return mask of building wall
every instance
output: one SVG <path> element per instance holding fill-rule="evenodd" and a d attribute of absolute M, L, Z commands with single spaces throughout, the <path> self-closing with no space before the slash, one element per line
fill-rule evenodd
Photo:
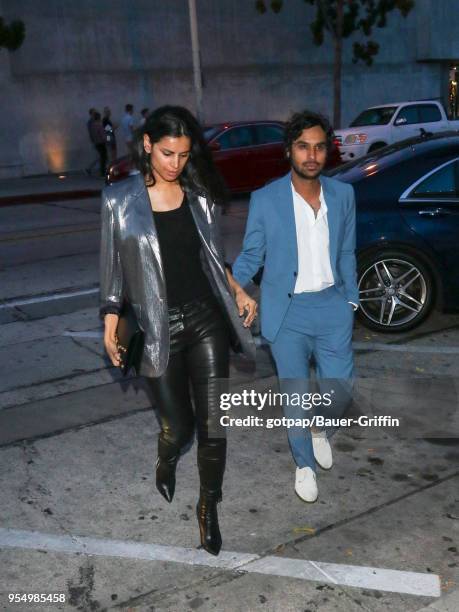
<path fill-rule="evenodd" d="M 0 14 L 8 21 L 19 17 L 26 23 L 27 33 L 23 46 L 15 53 L 0 50 L 0 80 L 2 87 L 0 102 L 0 176 L 6 176 L 85 168 L 96 156 L 89 142 L 86 127 L 89 107 L 111 106 L 115 121 L 121 118 L 125 102 L 134 103 L 137 112 L 144 106 L 153 107 L 166 103 L 179 103 L 194 109 L 194 98 L 188 11 L 188 2 L 183 0 L 81 0 L 77 3 L 54 0 L 0 0 Z M 330 115 L 332 108 L 332 49 L 329 43 L 319 48 L 313 45 L 309 28 L 314 9 L 300 0 L 289 0 L 281 14 L 257 14 L 252 0 L 197 0 L 204 83 L 204 118 L 207 123 L 225 120 L 260 118 L 284 119 L 293 111 L 307 106 Z M 445 67 L 437 61 L 445 58 L 446 50 L 457 53 L 452 42 L 459 26 L 459 10 L 448 12 L 450 5 L 459 6 L 459 0 L 417 0 L 417 7 L 406 20 L 395 13 L 389 16 L 388 27 L 375 32 L 381 49 L 373 67 L 351 63 L 351 40 L 345 43 L 342 122 L 344 126 L 363 108 L 369 105 L 407 99 L 444 96 Z M 437 22 L 447 33 L 438 43 Z"/>

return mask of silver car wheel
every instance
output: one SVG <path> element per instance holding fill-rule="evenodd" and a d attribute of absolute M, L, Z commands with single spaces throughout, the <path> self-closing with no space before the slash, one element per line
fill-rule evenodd
<path fill-rule="evenodd" d="M 364 270 L 359 281 L 359 297 L 362 313 L 371 321 L 379 325 L 394 328 L 408 323 L 420 315 L 426 303 L 427 295 L 427 283 L 421 271 L 410 262 L 399 259 L 380 259 Z"/>

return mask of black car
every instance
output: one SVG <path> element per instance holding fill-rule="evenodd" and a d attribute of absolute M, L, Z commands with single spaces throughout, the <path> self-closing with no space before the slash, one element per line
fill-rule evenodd
<path fill-rule="evenodd" d="M 336 179 L 353 184 L 356 193 L 357 223 L 358 280 L 360 295 L 359 317 L 366 326 L 381 332 L 397 332 L 411 329 L 420 324 L 434 307 L 447 311 L 459 310 L 459 132 L 450 132 L 439 134 L 427 134 L 388 146 L 328 173 Z"/>

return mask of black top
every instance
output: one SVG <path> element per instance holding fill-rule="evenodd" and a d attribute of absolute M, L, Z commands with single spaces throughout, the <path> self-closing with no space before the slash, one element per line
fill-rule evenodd
<path fill-rule="evenodd" d="M 201 241 L 185 194 L 182 204 L 179 208 L 162 212 L 153 211 L 155 225 L 157 230 L 166 283 L 168 307 L 176 307 L 196 299 L 211 295 L 212 290 L 208 279 L 203 271 L 200 259 Z"/>

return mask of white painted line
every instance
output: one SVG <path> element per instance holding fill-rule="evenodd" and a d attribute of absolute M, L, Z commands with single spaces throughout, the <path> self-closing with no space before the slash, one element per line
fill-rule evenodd
<path fill-rule="evenodd" d="M 440 597 L 441 593 L 440 586 L 440 579 L 438 575 L 361 566 L 316 562 L 278 557 L 266 557 L 254 561 L 243 567 L 244 571 L 324 582 L 328 582 L 332 584 L 414 595 L 434 597 Z"/>
<path fill-rule="evenodd" d="M 33 304 L 40 303 L 84 295 L 94 294 L 99 292 L 99 288 L 93 288 L 91 289 L 81 290 L 57 293 L 44 296 L 39 296 L 30 298 L 26 298 L 19 300 L 7 302 L 0 304 L 0 309 L 12 308 L 13 307 Z"/>
<path fill-rule="evenodd" d="M 131 541 L 114 540 L 77 536 L 48 534 L 34 531 L 28 531 L 0 528 L 0 547 L 44 550 L 56 552 L 77 553 L 97 556 L 130 558 L 140 560 L 173 562 L 191 565 L 201 565 L 233 570 L 258 558 L 257 554 L 237 553 L 222 551 L 218 557 L 214 557 L 202 550 L 152 544 L 147 544 Z"/>
<path fill-rule="evenodd" d="M 66 331 L 62 333 L 63 336 L 81 338 L 103 338 L 105 333 L 101 330 L 95 330 L 93 331 Z"/>
<path fill-rule="evenodd" d="M 381 343 L 361 342 L 357 341 L 353 343 L 353 348 L 357 350 L 385 351 L 400 352 L 422 353 L 443 354 L 459 354 L 459 346 L 432 346 L 420 345 L 400 344 L 400 345 Z M 269 342 L 260 336 L 256 336 L 254 339 L 256 346 L 269 346 Z"/>
<path fill-rule="evenodd" d="M 262 558 L 255 554 L 222 551 L 218 557 L 213 557 L 202 550 L 118 540 L 113 540 L 80 536 L 47 534 L 39 532 L 0 528 L 0 547 L 51 551 L 53 552 L 76 553 L 107 557 L 120 557 L 140 560 L 170 562 L 192 565 L 198 565 L 231 570 L 301 579 L 354 587 L 430 597 L 441 597 L 439 575 L 339 564 L 327 563 L 271 556 Z"/>

